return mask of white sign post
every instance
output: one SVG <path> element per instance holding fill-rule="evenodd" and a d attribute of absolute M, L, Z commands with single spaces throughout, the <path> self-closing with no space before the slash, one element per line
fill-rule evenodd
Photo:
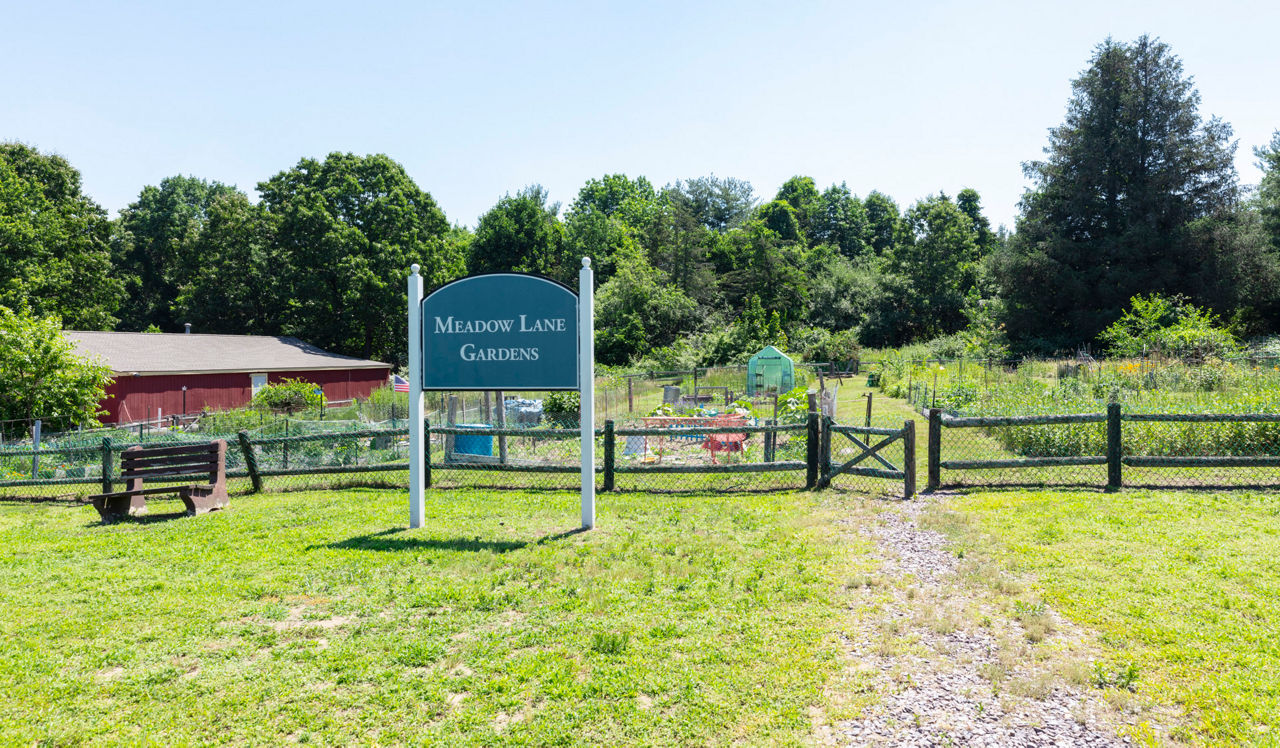
<path fill-rule="evenodd" d="M 424 490 L 425 479 L 424 474 L 425 457 L 422 358 L 421 305 L 423 294 L 423 279 L 419 274 L 420 266 L 413 263 L 408 281 L 409 389 L 410 455 L 410 528 L 422 527 L 425 519 Z"/>
<path fill-rule="evenodd" d="M 583 529 L 592 529 L 595 524 L 594 417 L 594 324 L 593 301 L 593 272 L 590 266 L 590 258 L 583 257 L 579 277 L 579 360 L 580 372 L 579 379 L 581 446 L 581 525 Z"/>

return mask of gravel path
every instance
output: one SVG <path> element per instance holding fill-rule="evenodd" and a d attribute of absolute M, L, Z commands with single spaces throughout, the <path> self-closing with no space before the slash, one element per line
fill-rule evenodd
<path fill-rule="evenodd" d="M 861 719 L 838 722 L 828 730 L 825 742 L 840 745 L 947 746 L 1123 746 L 1129 740 L 1118 738 L 1103 724 L 1103 717 L 1116 711 L 1100 700 L 1099 690 L 1079 685 L 1084 664 L 1078 657 L 1083 635 L 1038 602 L 1029 602 L 1014 581 L 1002 582 L 988 570 L 985 587 L 950 549 L 941 533 L 920 528 L 919 517 L 933 499 L 897 503 L 874 520 L 850 520 L 873 542 L 882 565 L 878 576 L 859 581 L 855 606 L 875 613 L 857 616 L 845 638 L 847 661 L 883 698 L 863 711 Z"/>

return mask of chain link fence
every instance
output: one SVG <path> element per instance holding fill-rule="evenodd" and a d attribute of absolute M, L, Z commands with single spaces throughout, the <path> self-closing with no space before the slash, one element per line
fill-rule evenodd
<path fill-rule="evenodd" d="M 903 456 L 901 443 L 874 447 L 874 455 L 863 454 L 872 439 L 897 430 L 842 426 L 812 413 L 800 423 L 779 423 L 742 416 L 651 417 L 630 422 L 607 421 L 596 433 L 597 485 L 601 491 L 681 492 L 794 490 L 829 485 L 840 490 L 899 496 L 914 486 L 914 460 Z M 372 486 L 408 488 L 408 427 L 402 427 L 282 436 L 255 436 L 244 430 L 227 440 L 226 469 L 230 493 Z M 427 482 L 432 489 L 476 488 L 533 491 L 577 490 L 580 478 L 579 430 L 560 424 L 522 428 L 480 424 L 427 426 Z M 0 464 L 39 462 L 35 478 L 9 476 L 0 482 L 0 498 L 83 500 L 89 495 L 118 489 L 120 456 L 128 447 L 201 442 L 190 434 L 171 433 L 141 445 L 135 440 L 118 442 L 105 436 L 95 446 L 0 450 Z"/>
<path fill-rule="evenodd" d="M 251 466 L 265 491 L 364 485 L 408 487 L 407 394 L 386 390 L 366 401 L 291 413 L 245 409 L 41 435 L 39 427 L 0 444 L 0 497 L 81 499 L 114 481 L 123 449 L 225 440 L 232 490 L 251 491 Z M 783 398 L 776 391 L 747 396 L 745 365 L 599 377 L 595 406 L 598 455 L 612 454 L 610 488 L 625 491 L 770 490 L 806 487 L 811 481 L 805 462 L 810 459 L 804 398 Z M 577 490 L 580 459 L 576 392 L 424 392 L 434 486 L 558 490 Z M 796 385 L 818 389 L 831 396 L 833 415 L 835 389 L 825 374 L 829 367 L 821 364 L 795 366 Z M 837 488 L 875 493 L 900 493 L 884 480 L 850 471 L 833 483 Z M 854 447 L 841 436 L 833 446 L 838 460 Z M 900 444 L 884 449 L 890 460 L 901 461 Z M 602 463 L 598 470 L 603 485 L 606 471 Z"/>

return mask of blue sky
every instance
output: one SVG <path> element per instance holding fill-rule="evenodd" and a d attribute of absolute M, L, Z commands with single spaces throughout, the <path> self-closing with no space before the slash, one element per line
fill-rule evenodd
<path fill-rule="evenodd" d="M 860 196 L 878 188 L 904 205 L 937 191 L 977 188 L 994 223 L 1012 224 L 1025 183 L 1019 164 L 1040 157 L 1048 129 L 1062 121 L 1072 80 L 1107 35 L 1126 41 L 1148 32 L 1167 41 L 1199 85 L 1203 113 L 1219 115 L 1235 127 L 1242 183 L 1259 180 L 1251 151 L 1280 127 L 1279 3 L 1126 2 L 700 3 L 659 2 L 432 2 L 6 3 L 3 12 L 4 95 L 0 96 L 0 140 L 19 140 L 64 156 L 83 173 L 85 191 L 113 213 L 134 200 L 142 187 L 179 173 L 237 185 L 254 197 L 255 184 L 305 158 L 340 151 L 388 153 L 437 199 L 451 221 L 471 226 L 500 196 L 537 182 L 567 206 L 587 179 L 614 172 L 646 176 L 657 185 L 709 174 L 750 180 L 764 198 L 795 173 L 813 176 L 821 187 L 844 180 Z"/>

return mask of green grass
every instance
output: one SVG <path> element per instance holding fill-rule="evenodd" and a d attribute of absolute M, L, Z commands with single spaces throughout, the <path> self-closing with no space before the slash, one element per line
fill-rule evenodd
<path fill-rule="evenodd" d="M 934 523 L 954 535 L 961 551 L 976 552 L 996 558 L 1040 587 L 1046 600 L 1067 617 L 1095 631 L 1106 654 L 1105 671 L 1123 672 L 1130 663 L 1136 665 L 1138 694 L 1174 706 L 1186 716 L 1183 738 L 1217 745 L 1274 744 L 1273 730 L 1280 726 L 1280 645 L 1276 627 L 1280 617 L 1280 496 L 1243 492 L 1222 494 L 1128 491 L 1117 494 L 1049 492 L 990 492 L 951 497 Z"/>
<path fill-rule="evenodd" d="M 809 707 L 823 704 L 822 687 L 836 670 L 833 638 L 847 612 L 842 580 L 871 566 L 859 541 L 837 536 L 838 494 L 602 495 L 598 530 L 576 534 L 577 496 L 569 492 L 429 491 L 426 528 L 404 530 L 407 500 L 403 491 L 368 489 L 237 497 L 229 511 L 193 518 L 162 514 L 179 505 L 157 502 L 152 519 L 102 526 L 90 507 L 0 504 L 0 684 L 0 743 L 277 743 L 576 744 L 804 743 L 811 730 Z"/>

